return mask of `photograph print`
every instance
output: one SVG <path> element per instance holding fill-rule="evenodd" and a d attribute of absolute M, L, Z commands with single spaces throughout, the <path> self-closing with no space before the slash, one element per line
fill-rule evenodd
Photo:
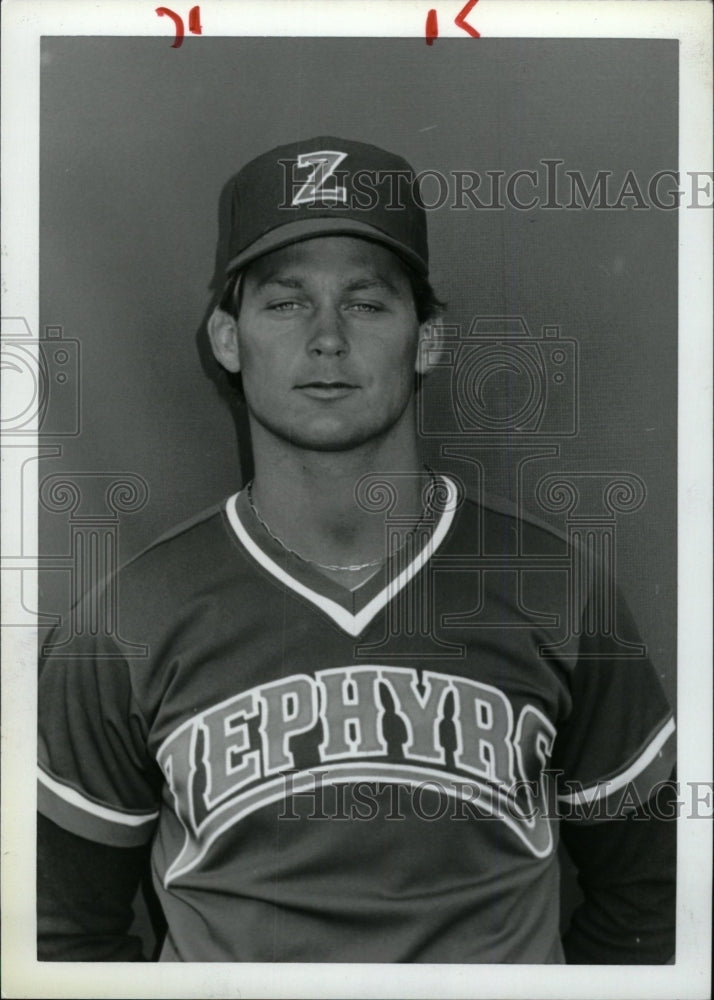
<path fill-rule="evenodd" d="M 678 176 L 678 42 L 673 39 L 382 37 L 198 37 L 188 32 L 177 49 L 167 37 L 46 35 L 41 42 L 40 165 L 40 343 L 49 390 L 39 417 L 40 618 L 37 957 L 43 962 L 129 962 L 663 965 L 675 961 L 676 799 L 678 198 L 691 197 Z"/>

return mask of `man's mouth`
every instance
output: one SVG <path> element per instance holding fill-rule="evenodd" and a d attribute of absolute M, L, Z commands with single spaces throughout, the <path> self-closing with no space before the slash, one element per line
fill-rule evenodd
<path fill-rule="evenodd" d="M 296 386 L 297 389 L 314 398 L 327 399 L 340 398 L 349 394 L 358 389 L 358 385 L 340 380 L 314 380 Z"/>

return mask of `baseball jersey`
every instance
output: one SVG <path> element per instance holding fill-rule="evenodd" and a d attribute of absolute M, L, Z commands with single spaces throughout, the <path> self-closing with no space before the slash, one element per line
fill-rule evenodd
<path fill-rule="evenodd" d="M 654 785 L 670 776 L 674 750 L 672 714 L 622 600 L 603 628 L 591 579 L 574 580 L 569 543 L 546 528 L 466 500 L 445 476 L 441 508 L 368 582 L 349 592 L 279 545 L 256 520 L 244 491 L 155 543 L 107 583 L 117 611 L 113 629 L 73 638 L 71 656 L 58 649 L 44 664 L 40 686 L 39 809 L 72 833 L 109 845 L 132 846 L 152 840 L 152 876 L 168 925 L 162 961 L 560 962 L 558 838 L 559 815 L 599 822 L 623 799 L 645 801 Z"/>

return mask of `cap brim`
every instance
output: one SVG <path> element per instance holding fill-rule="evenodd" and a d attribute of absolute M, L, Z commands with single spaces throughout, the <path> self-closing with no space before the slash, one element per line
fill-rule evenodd
<path fill-rule="evenodd" d="M 244 267 L 249 263 L 266 254 L 294 243 L 322 236 L 352 235 L 377 242 L 392 250 L 425 277 L 428 273 L 428 267 L 425 261 L 409 247 L 386 234 L 376 227 L 348 218 L 337 218 L 317 217 L 313 220 L 301 220 L 288 223 L 270 231 L 253 243 L 243 251 L 230 260 L 226 268 L 226 275 Z"/>

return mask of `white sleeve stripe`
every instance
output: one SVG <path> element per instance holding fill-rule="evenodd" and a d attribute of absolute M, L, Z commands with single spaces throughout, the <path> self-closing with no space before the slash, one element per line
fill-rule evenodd
<path fill-rule="evenodd" d="M 618 775 L 571 794 L 558 795 L 558 800 L 569 804 L 587 804 L 596 799 L 604 798 L 627 785 L 650 765 L 675 730 L 675 720 L 671 717 L 639 756 L 625 771 Z"/>
<path fill-rule="evenodd" d="M 96 803 L 86 798 L 79 792 L 66 786 L 47 775 L 43 770 L 39 768 L 38 773 L 39 781 L 52 793 L 70 805 L 101 819 L 127 826 L 136 827 L 153 822 L 158 818 L 159 812 L 153 812 L 149 814 L 135 815 L 124 813 Z"/>

